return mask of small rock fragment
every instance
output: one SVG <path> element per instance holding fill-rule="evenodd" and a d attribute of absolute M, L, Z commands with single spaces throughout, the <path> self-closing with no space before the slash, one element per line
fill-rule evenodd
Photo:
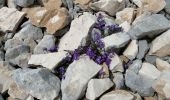
<path fill-rule="evenodd" d="M 86 5 L 91 1 L 93 0 L 74 0 L 74 3 L 77 4 Z"/>
<path fill-rule="evenodd" d="M 166 4 L 165 8 L 164 8 L 167 13 L 170 14 L 170 1 L 169 0 L 165 0 Z"/>
<path fill-rule="evenodd" d="M 139 46 L 139 51 L 137 55 L 138 60 L 139 59 L 143 59 L 145 55 L 148 51 L 149 50 L 149 46 L 146 40 L 139 40 L 138 44 Z"/>
<path fill-rule="evenodd" d="M 16 5 L 23 7 L 27 7 L 33 5 L 34 4 L 34 0 L 16 0 L 14 1 Z"/>
<path fill-rule="evenodd" d="M 115 89 L 123 89 L 125 87 L 125 83 L 123 74 L 119 72 L 115 73 L 113 73 L 113 77 L 114 77 L 113 81 L 115 84 Z"/>
<path fill-rule="evenodd" d="M 166 61 L 162 60 L 159 58 L 157 58 L 156 61 L 156 65 L 158 70 L 160 71 L 167 70 L 165 71 L 170 71 L 170 64 Z"/>
<path fill-rule="evenodd" d="M 17 8 L 17 5 L 15 4 L 15 0 L 6 0 L 7 2 L 7 6 L 10 8 Z"/>

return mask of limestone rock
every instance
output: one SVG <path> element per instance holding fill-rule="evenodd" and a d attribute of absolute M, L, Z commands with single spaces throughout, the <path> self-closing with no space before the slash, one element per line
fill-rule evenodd
<path fill-rule="evenodd" d="M 37 66 L 40 65 L 49 69 L 52 70 L 56 67 L 57 67 L 57 66 L 60 62 L 64 60 L 68 54 L 67 52 L 63 51 L 59 52 L 53 53 L 44 54 L 40 54 L 32 55 L 30 59 L 29 60 L 28 64 Z"/>
<path fill-rule="evenodd" d="M 58 95 L 60 90 L 60 81 L 58 77 L 57 77 L 48 70 L 46 69 L 42 69 L 38 68 L 40 69 L 18 69 L 14 72 L 12 77 L 19 88 L 21 88 L 26 92 L 33 96 L 34 97 L 38 98 L 36 99 L 47 100 L 51 100 L 55 99 Z"/>
<path fill-rule="evenodd" d="M 89 81 L 87 90 L 86 94 L 86 98 L 90 100 L 94 100 L 100 96 L 102 94 L 113 86 L 113 82 L 108 78 L 104 78 L 106 79 L 92 79 Z"/>
<path fill-rule="evenodd" d="M 84 96 L 87 85 L 90 79 L 96 75 L 101 69 L 102 67 L 94 62 L 95 61 L 89 60 L 91 59 L 87 56 L 81 56 L 79 60 L 75 61 L 69 65 L 68 69 L 67 69 L 65 74 L 65 78 L 66 79 L 62 80 L 61 88 L 62 92 L 62 100 L 76 100 L 82 97 L 83 96 Z"/>
<path fill-rule="evenodd" d="M 123 89 L 125 87 L 125 83 L 123 74 L 119 72 L 115 72 L 117 73 L 113 73 L 113 78 L 114 76 L 113 81 L 115 84 L 115 89 Z"/>
<path fill-rule="evenodd" d="M 18 6 L 15 4 L 15 0 L 6 0 L 7 2 L 7 6 L 10 8 L 16 8 Z"/>
<path fill-rule="evenodd" d="M 0 9 L 0 21 L 1 19 L 0 24 L 0 30 L 4 32 L 15 32 L 18 27 L 18 26 L 22 20 L 24 18 L 25 14 L 24 12 L 17 11 L 17 9 L 4 7 Z"/>
<path fill-rule="evenodd" d="M 5 2 L 5 0 L 0 0 L 0 8 L 2 8 L 4 6 Z"/>
<path fill-rule="evenodd" d="M 16 5 L 23 7 L 27 7 L 33 5 L 34 4 L 34 0 L 16 0 L 14 1 Z"/>
<path fill-rule="evenodd" d="M 166 3 L 165 10 L 169 15 L 170 13 L 170 1 L 169 0 L 165 0 Z"/>
<path fill-rule="evenodd" d="M 138 59 L 143 59 L 145 55 L 148 51 L 149 50 L 149 46 L 146 40 L 139 40 L 138 45 L 139 43 L 139 50 L 137 56 Z"/>
<path fill-rule="evenodd" d="M 130 59 L 131 60 L 135 59 L 138 53 L 138 41 L 136 40 L 132 40 L 128 47 L 126 49 L 123 53 L 123 55 Z"/>
<path fill-rule="evenodd" d="M 93 0 L 74 0 L 75 4 L 87 5 L 87 4 L 91 1 Z"/>
<path fill-rule="evenodd" d="M 159 36 L 154 40 L 153 40 L 149 53 L 151 55 L 155 55 L 161 57 L 170 55 L 170 38 L 169 40 L 170 36 L 170 30 L 168 30 L 168 31 Z"/>
<path fill-rule="evenodd" d="M 162 60 L 158 58 L 156 60 L 156 65 L 158 70 L 160 71 L 167 70 L 165 71 L 170 71 L 170 64 L 166 61 Z"/>
<path fill-rule="evenodd" d="M 61 7 L 62 3 L 62 1 L 60 0 L 41 0 L 46 9 L 49 10 L 59 9 Z"/>
<path fill-rule="evenodd" d="M 80 16 L 80 17 L 73 20 L 71 24 L 70 30 L 61 38 L 59 45 L 59 51 L 68 50 L 73 51 L 79 47 L 80 46 L 85 45 L 83 44 L 85 41 L 85 44 L 88 37 L 88 34 L 90 29 L 94 24 L 96 20 L 96 17 L 93 15 L 89 13 L 84 13 L 84 14 Z"/>

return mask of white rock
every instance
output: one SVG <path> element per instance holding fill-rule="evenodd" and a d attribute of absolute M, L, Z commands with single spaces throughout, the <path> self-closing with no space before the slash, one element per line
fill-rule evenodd
<path fill-rule="evenodd" d="M 62 80 L 61 88 L 62 92 L 62 100 L 76 100 L 82 97 L 83 96 L 84 96 L 87 85 L 90 79 L 96 75 L 101 69 L 102 68 L 101 66 L 97 64 L 87 56 L 81 56 L 79 60 L 75 61 L 69 65 L 69 66 L 65 74 L 65 78 L 66 79 Z"/>
<path fill-rule="evenodd" d="M 126 49 L 123 53 L 124 57 L 125 56 L 131 60 L 135 59 L 138 53 L 138 45 L 137 40 L 132 40 L 128 47 Z"/>
<path fill-rule="evenodd" d="M 89 81 L 87 90 L 86 94 L 86 98 L 90 100 L 95 100 L 97 98 L 106 91 L 113 86 L 113 82 L 108 78 L 104 78 L 106 79 L 92 79 Z"/>
<path fill-rule="evenodd" d="M 145 62 L 146 63 L 143 63 L 142 67 L 139 72 L 139 76 L 140 75 L 144 77 L 146 77 L 153 80 L 157 79 L 160 75 L 160 71 L 153 65 L 149 63 Z"/>
<path fill-rule="evenodd" d="M 170 71 L 170 64 L 166 61 L 162 60 L 159 58 L 157 58 L 156 61 L 156 65 L 158 70 L 161 71 L 166 70 Z"/>
<path fill-rule="evenodd" d="M 86 40 L 88 36 L 89 31 L 92 26 L 95 22 L 96 21 L 96 17 L 93 15 L 89 13 L 84 13 L 83 15 L 78 18 L 74 19 L 71 24 L 71 28 L 70 28 L 69 32 L 66 33 L 61 39 L 59 45 L 59 51 L 68 50 L 73 51 L 78 48 L 78 47 L 82 45 L 82 43 L 86 42 Z"/>
<path fill-rule="evenodd" d="M 24 12 L 16 11 L 18 10 L 14 8 L 10 8 L 4 7 L 0 9 L 0 30 L 4 32 L 10 31 L 11 32 L 15 32 L 18 27 L 18 26 L 22 20 L 24 18 L 25 14 Z"/>
<path fill-rule="evenodd" d="M 33 65 L 40 65 L 49 69 L 52 70 L 56 67 L 57 67 L 58 64 L 65 58 L 67 58 L 65 57 L 69 54 L 67 52 L 63 51 L 55 53 L 42 54 L 32 55 L 28 63 L 28 64 Z"/>
<path fill-rule="evenodd" d="M 124 32 L 128 32 L 129 31 L 131 27 L 130 23 L 129 23 L 126 21 L 121 24 L 120 25 L 123 29 Z"/>

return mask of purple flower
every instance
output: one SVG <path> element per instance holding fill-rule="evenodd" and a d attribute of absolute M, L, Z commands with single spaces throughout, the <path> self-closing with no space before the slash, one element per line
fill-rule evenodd
<path fill-rule="evenodd" d="M 105 46 L 102 40 L 99 40 L 94 43 L 100 48 L 104 48 Z"/>
<path fill-rule="evenodd" d="M 54 46 L 48 49 L 47 50 L 47 51 L 52 52 L 57 52 L 58 50 L 58 46 Z"/>
<path fill-rule="evenodd" d="M 101 56 L 98 56 L 95 60 L 96 63 L 98 64 L 102 64 L 103 62 L 103 60 Z"/>
<path fill-rule="evenodd" d="M 95 27 L 101 30 L 104 30 L 105 28 L 106 23 L 104 19 L 103 18 L 102 14 L 100 13 L 99 13 L 96 24 L 95 23 Z"/>
<path fill-rule="evenodd" d="M 123 31 L 122 27 L 118 27 L 120 26 L 116 24 L 111 24 L 113 25 L 106 26 L 108 27 L 110 31 L 114 31 L 119 32 Z"/>
<path fill-rule="evenodd" d="M 97 56 L 96 55 L 92 48 L 90 46 L 87 50 L 86 54 L 92 59 L 93 59 Z"/>
<path fill-rule="evenodd" d="M 68 56 L 66 56 L 65 60 L 69 62 L 73 59 L 72 58 L 69 54 Z"/>
<path fill-rule="evenodd" d="M 101 34 L 99 34 L 99 33 L 95 31 L 94 38 L 93 36 L 93 41 L 97 41 L 101 39 Z"/>
<path fill-rule="evenodd" d="M 60 67 L 58 70 L 60 75 L 61 75 L 61 79 L 64 80 L 65 78 L 65 74 L 64 76 L 65 72 L 65 68 L 64 67 Z"/>
<path fill-rule="evenodd" d="M 78 60 L 80 55 L 78 51 L 78 49 L 75 49 L 74 53 L 73 54 L 73 60 Z"/>
<path fill-rule="evenodd" d="M 107 58 L 105 62 L 108 67 L 109 67 L 112 60 L 108 57 Z"/>

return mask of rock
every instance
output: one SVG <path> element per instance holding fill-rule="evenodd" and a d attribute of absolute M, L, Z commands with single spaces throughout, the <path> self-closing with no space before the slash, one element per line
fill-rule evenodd
<path fill-rule="evenodd" d="M 5 0 L 0 0 L 0 8 L 2 8 L 4 6 L 5 2 Z"/>
<path fill-rule="evenodd" d="M 6 33 L 4 36 L 4 41 L 7 41 L 8 39 L 12 39 L 15 33 Z"/>
<path fill-rule="evenodd" d="M 152 80 L 153 80 L 157 79 L 160 75 L 160 71 L 153 65 L 149 63 L 146 63 L 146 62 L 142 64 L 142 68 L 140 69 L 139 74 L 140 75 L 144 77 L 146 77 Z"/>
<path fill-rule="evenodd" d="M 156 60 L 157 56 L 154 56 L 146 55 L 145 60 L 147 60 L 145 61 L 154 65 L 156 65 Z"/>
<path fill-rule="evenodd" d="M 135 9 L 133 8 L 126 8 L 121 11 L 116 13 L 116 21 L 120 23 L 122 23 L 126 21 L 129 23 L 132 23 L 134 19 L 135 15 Z"/>
<path fill-rule="evenodd" d="M 131 27 L 130 23 L 129 23 L 126 21 L 121 24 L 120 25 L 123 29 L 124 32 L 128 32 L 129 31 Z"/>
<path fill-rule="evenodd" d="M 11 66 L 8 62 L 2 61 L 0 61 L 0 93 L 4 93 L 5 92 L 9 89 L 10 84 L 13 82 L 11 76 L 13 70 L 15 70 L 15 68 Z"/>
<path fill-rule="evenodd" d="M 170 89 L 170 72 L 168 71 L 163 71 L 160 76 L 159 78 L 153 85 L 154 90 L 160 95 L 164 96 L 166 100 L 170 99 L 170 93 L 169 95 Z"/>
<path fill-rule="evenodd" d="M 157 58 L 156 61 L 156 65 L 158 70 L 160 71 L 167 70 L 165 71 L 170 71 L 170 64 L 166 61 L 162 60 L 159 58 Z"/>
<path fill-rule="evenodd" d="M 133 0 L 134 3 L 139 7 L 146 11 L 151 11 L 149 12 L 157 13 L 162 10 L 165 6 L 166 4 L 165 0 L 148 0 L 150 1 L 146 0 Z"/>
<path fill-rule="evenodd" d="M 154 15 L 142 17 L 137 20 L 139 21 L 135 23 L 129 31 L 128 33 L 131 37 L 131 38 L 135 39 L 139 39 L 144 37 L 146 36 L 151 37 L 151 38 L 156 36 L 170 28 L 170 21 L 166 19 L 163 15 L 159 14 L 152 14 Z"/>
<path fill-rule="evenodd" d="M 17 5 L 15 4 L 15 0 L 6 0 L 7 2 L 7 6 L 10 8 L 17 8 Z"/>
<path fill-rule="evenodd" d="M 0 96 L 0 100 L 4 100 L 1 94 Z"/>
<path fill-rule="evenodd" d="M 93 0 L 74 0 L 74 3 L 77 4 L 86 5 L 91 1 Z"/>
<path fill-rule="evenodd" d="M 151 97 L 144 97 L 144 100 L 158 100 L 156 95 L 155 95 Z"/>
<path fill-rule="evenodd" d="M 4 61 L 5 57 L 5 56 L 4 52 L 0 50 L 0 61 Z"/>
<path fill-rule="evenodd" d="M 9 32 L 7 31 L 11 32 L 15 32 L 20 23 L 23 19 L 25 15 L 25 13 L 23 12 L 18 11 L 17 9 L 4 7 L 0 9 L 0 21 L 1 19 L 0 24 L 0 30 L 4 32 Z"/>
<path fill-rule="evenodd" d="M 114 16 L 116 13 L 117 12 L 123 9 L 124 7 L 125 9 L 125 0 L 99 0 L 99 1 L 92 3 L 89 5 L 93 10 L 99 11 L 103 11 L 108 13 L 109 15 Z"/>
<path fill-rule="evenodd" d="M 29 95 L 29 94 L 24 91 L 23 89 L 18 87 L 14 81 L 10 86 L 8 92 L 8 93 L 10 96 L 10 97 L 23 100 L 27 100 L 27 99 Z"/>
<path fill-rule="evenodd" d="M 28 7 L 34 4 L 34 0 L 15 0 L 15 4 L 22 7 Z"/>
<path fill-rule="evenodd" d="M 128 45 L 128 43 L 130 40 L 130 38 L 128 34 L 124 33 L 120 33 L 122 32 L 114 34 L 113 34 L 106 37 L 101 40 L 103 41 L 105 45 L 105 49 L 116 48 L 121 48 L 125 46 L 127 43 Z"/>
<path fill-rule="evenodd" d="M 29 24 L 27 25 L 21 29 L 18 33 L 15 34 L 14 38 L 18 38 L 18 39 L 22 40 L 29 39 L 27 38 L 34 40 L 39 40 L 43 38 L 43 34 L 41 29 L 32 25 L 33 24 Z"/>
<path fill-rule="evenodd" d="M 143 59 L 145 55 L 148 51 L 149 50 L 149 46 L 146 40 L 139 40 L 138 44 L 139 46 L 139 50 L 137 56 L 138 59 Z"/>
<path fill-rule="evenodd" d="M 12 77 L 16 83 L 17 85 L 17 87 L 21 88 L 26 92 L 33 96 L 34 97 L 38 98 L 36 99 L 47 100 L 52 100 L 58 96 L 59 95 L 60 87 L 60 81 L 58 77 L 57 77 L 48 70 L 46 69 L 42 69 L 38 68 L 40 69 L 17 69 L 14 73 Z"/>
<path fill-rule="evenodd" d="M 121 60 L 117 54 L 116 53 L 113 57 L 112 59 L 111 57 L 111 62 L 109 68 L 112 72 L 118 72 L 116 71 L 123 72 L 124 72 L 123 64 Z"/>
<path fill-rule="evenodd" d="M 60 62 L 64 60 L 68 54 L 67 52 L 63 51 L 59 52 L 53 53 L 43 54 L 32 55 L 30 59 L 29 60 L 28 64 L 33 65 L 37 65 L 35 66 L 40 65 L 49 69 L 52 70 L 56 67 L 57 67 Z"/>
<path fill-rule="evenodd" d="M 138 53 L 138 41 L 136 40 L 132 40 L 128 47 L 126 49 L 123 53 L 123 55 L 130 59 L 131 60 L 135 59 Z"/>
<path fill-rule="evenodd" d="M 4 49 L 7 50 L 8 50 L 17 46 L 22 45 L 23 45 L 22 40 L 17 39 L 13 38 L 15 39 L 10 39 L 5 42 L 5 46 Z"/>
<path fill-rule="evenodd" d="M 115 84 L 115 89 L 123 89 L 125 87 L 125 83 L 123 74 L 119 72 L 115 73 L 113 73 L 113 78 L 114 76 L 113 81 Z"/>
<path fill-rule="evenodd" d="M 142 60 L 137 60 L 139 59 L 135 60 L 134 60 L 132 64 L 129 66 L 129 70 L 131 70 L 137 74 L 138 74 L 138 73 L 142 66 Z"/>
<path fill-rule="evenodd" d="M 71 24 L 70 30 L 61 38 L 59 45 L 59 51 L 68 50 L 73 51 L 79 47 L 79 46 L 86 45 L 82 43 L 86 43 L 87 37 L 88 39 L 88 34 L 90 29 L 94 24 L 96 20 L 96 17 L 93 15 L 89 13 L 84 13 L 84 14 L 80 16 L 80 17 L 73 20 Z"/>
<path fill-rule="evenodd" d="M 95 61 L 90 60 L 90 58 L 86 56 L 82 56 L 78 59 L 80 60 L 75 61 L 69 65 L 68 69 L 67 69 L 65 74 L 65 78 L 66 79 L 62 80 L 61 88 L 62 92 L 62 100 L 68 100 L 69 97 L 69 100 L 76 100 L 82 97 L 83 96 L 84 96 L 87 85 L 90 79 L 96 75 L 101 69 L 102 67 L 94 62 Z"/>
<path fill-rule="evenodd" d="M 27 17 L 30 19 L 33 24 L 34 25 L 40 27 L 45 27 L 47 28 L 47 32 L 51 34 L 55 34 L 56 31 L 58 31 L 63 28 L 68 24 L 69 20 L 69 16 L 68 12 L 66 8 L 61 8 L 53 10 L 49 10 L 43 7 L 34 7 L 30 8 L 24 8 L 23 11 L 27 13 Z M 53 0 L 53 1 L 57 1 L 56 0 Z M 59 1 L 61 0 L 57 0 L 58 1 Z"/>
<path fill-rule="evenodd" d="M 107 65 L 105 64 L 107 63 L 104 63 L 100 66 L 102 66 L 102 69 L 101 70 L 103 74 L 99 75 L 100 80 L 101 79 L 105 78 L 109 78 L 110 74 L 110 71 Z"/>
<path fill-rule="evenodd" d="M 48 49 L 52 48 L 56 46 L 55 44 L 56 40 L 54 36 L 52 35 L 45 35 L 43 38 L 34 49 L 34 54 L 43 54 L 47 52 L 43 50 L 45 49 L 50 50 Z"/>
<path fill-rule="evenodd" d="M 123 90 L 114 90 L 116 91 L 112 91 L 104 95 L 99 99 L 101 100 L 133 100 L 135 98 L 130 92 Z"/>
<path fill-rule="evenodd" d="M 41 0 L 43 4 L 47 10 L 52 10 L 59 9 L 61 7 L 62 3 L 62 1 L 60 0 Z"/>
<path fill-rule="evenodd" d="M 37 45 L 36 41 L 30 38 L 28 38 L 24 40 L 23 43 L 25 45 L 29 46 L 30 48 L 31 53 L 33 53 L 34 49 Z"/>
<path fill-rule="evenodd" d="M 170 36 L 170 30 L 167 31 L 161 35 L 157 37 L 157 38 L 152 41 L 152 44 L 150 48 L 149 55 L 155 55 L 161 57 L 167 56 L 170 55 L 170 38 L 169 40 Z"/>
<path fill-rule="evenodd" d="M 5 58 L 6 61 L 9 61 L 14 59 L 20 55 L 24 53 L 29 53 L 30 52 L 30 48 L 28 46 L 22 45 L 18 45 L 20 46 L 17 46 L 6 51 Z"/>
<path fill-rule="evenodd" d="M 169 0 L 165 0 L 166 4 L 165 8 L 164 8 L 167 13 L 170 14 L 170 1 Z"/>
<path fill-rule="evenodd" d="M 112 87 L 113 86 L 113 82 L 108 78 L 104 78 L 106 79 L 92 79 L 88 82 L 88 86 L 86 94 L 86 98 L 90 100 L 94 100 L 104 93 L 106 91 Z"/>

